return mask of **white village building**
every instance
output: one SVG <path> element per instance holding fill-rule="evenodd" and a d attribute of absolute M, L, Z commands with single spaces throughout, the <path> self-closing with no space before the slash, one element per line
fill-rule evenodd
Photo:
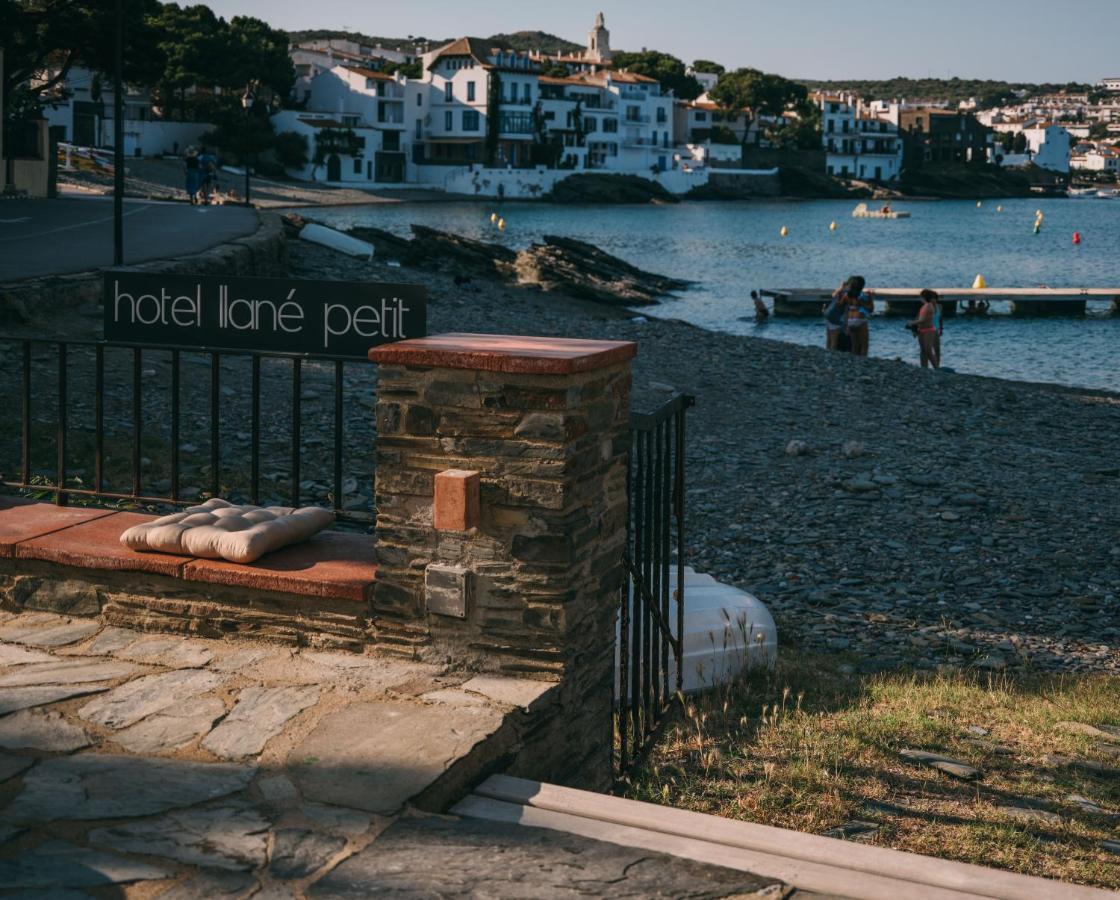
<path fill-rule="evenodd" d="M 894 181 L 900 177 L 903 159 L 903 141 L 899 132 L 897 107 L 889 103 L 867 104 L 851 94 L 821 96 L 820 101 L 822 113 L 822 142 L 826 155 L 826 171 L 829 175 L 882 182 Z"/>

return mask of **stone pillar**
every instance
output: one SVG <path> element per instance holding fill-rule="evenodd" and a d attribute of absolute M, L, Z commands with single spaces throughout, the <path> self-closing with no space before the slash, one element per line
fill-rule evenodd
<path fill-rule="evenodd" d="M 378 571 L 372 600 L 379 633 L 421 625 L 426 631 L 421 652 L 471 669 L 559 681 L 565 758 L 571 769 L 609 777 L 612 740 L 611 707 L 616 613 L 621 583 L 627 509 L 626 462 L 633 343 L 452 334 L 395 343 L 372 349 L 369 358 L 379 364 L 376 498 Z M 436 476 L 449 470 L 440 489 L 457 498 L 478 472 L 478 512 L 463 519 L 457 508 L 441 511 L 440 523 L 478 524 L 462 531 L 435 528 L 433 505 Z"/>

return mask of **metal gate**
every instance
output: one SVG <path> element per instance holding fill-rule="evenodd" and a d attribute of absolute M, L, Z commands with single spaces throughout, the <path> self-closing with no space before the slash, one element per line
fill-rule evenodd
<path fill-rule="evenodd" d="M 623 774 L 639 758 L 682 685 L 681 645 L 684 628 L 684 548 L 685 414 L 695 399 L 680 394 L 651 414 L 632 414 L 628 470 L 629 518 L 624 562 L 626 573 L 620 599 L 615 707 L 616 715 L 617 774 Z M 675 676 L 670 680 L 670 657 L 675 665 Z"/>

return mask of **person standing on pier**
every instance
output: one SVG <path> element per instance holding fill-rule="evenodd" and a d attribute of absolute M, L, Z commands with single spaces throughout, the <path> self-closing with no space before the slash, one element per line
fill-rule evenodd
<path fill-rule="evenodd" d="M 869 349 L 869 328 L 870 316 L 874 309 L 874 303 L 870 292 L 864 292 L 865 280 L 862 276 L 852 276 L 848 280 L 844 289 L 845 323 L 845 330 L 851 342 L 851 354 L 859 356 L 867 356 Z"/>

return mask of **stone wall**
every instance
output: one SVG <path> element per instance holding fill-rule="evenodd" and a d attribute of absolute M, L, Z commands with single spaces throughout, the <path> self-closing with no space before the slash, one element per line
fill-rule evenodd
<path fill-rule="evenodd" d="M 473 336 L 446 336 L 379 347 L 370 357 L 381 364 L 378 395 L 377 548 L 378 573 L 372 602 L 375 619 L 405 623 L 426 617 L 431 638 L 425 653 L 479 669 L 560 681 L 558 730 L 540 738 L 559 768 L 546 776 L 560 780 L 609 778 L 615 617 L 621 585 L 627 504 L 626 471 L 632 344 L 534 339 L 477 339 Z M 481 499 L 477 524 L 462 530 L 437 529 L 433 522 L 435 475 L 447 469 L 479 471 Z M 550 352 L 592 353 L 571 366 Z M 514 355 L 487 355 L 496 342 Z M 434 344 L 447 348 L 461 338 L 456 351 L 427 351 Z"/>
<path fill-rule="evenodd" d="M 286 244 L 281 219 L 276 213 L 258 212 L 260 224 L 255 233 L 216 246 L 196 254 L 138 264 L 127 267 L 130 271 L 217 275 L 282 276 L 287 274 Z M 29 321 L 37 309 L 46 306 L 62 308 L 100 301 L 103 286 L 101 269 L 76 273 L 47 276 L 0 284 L 0 322 L 13 318 L 20 321 Z"/>

